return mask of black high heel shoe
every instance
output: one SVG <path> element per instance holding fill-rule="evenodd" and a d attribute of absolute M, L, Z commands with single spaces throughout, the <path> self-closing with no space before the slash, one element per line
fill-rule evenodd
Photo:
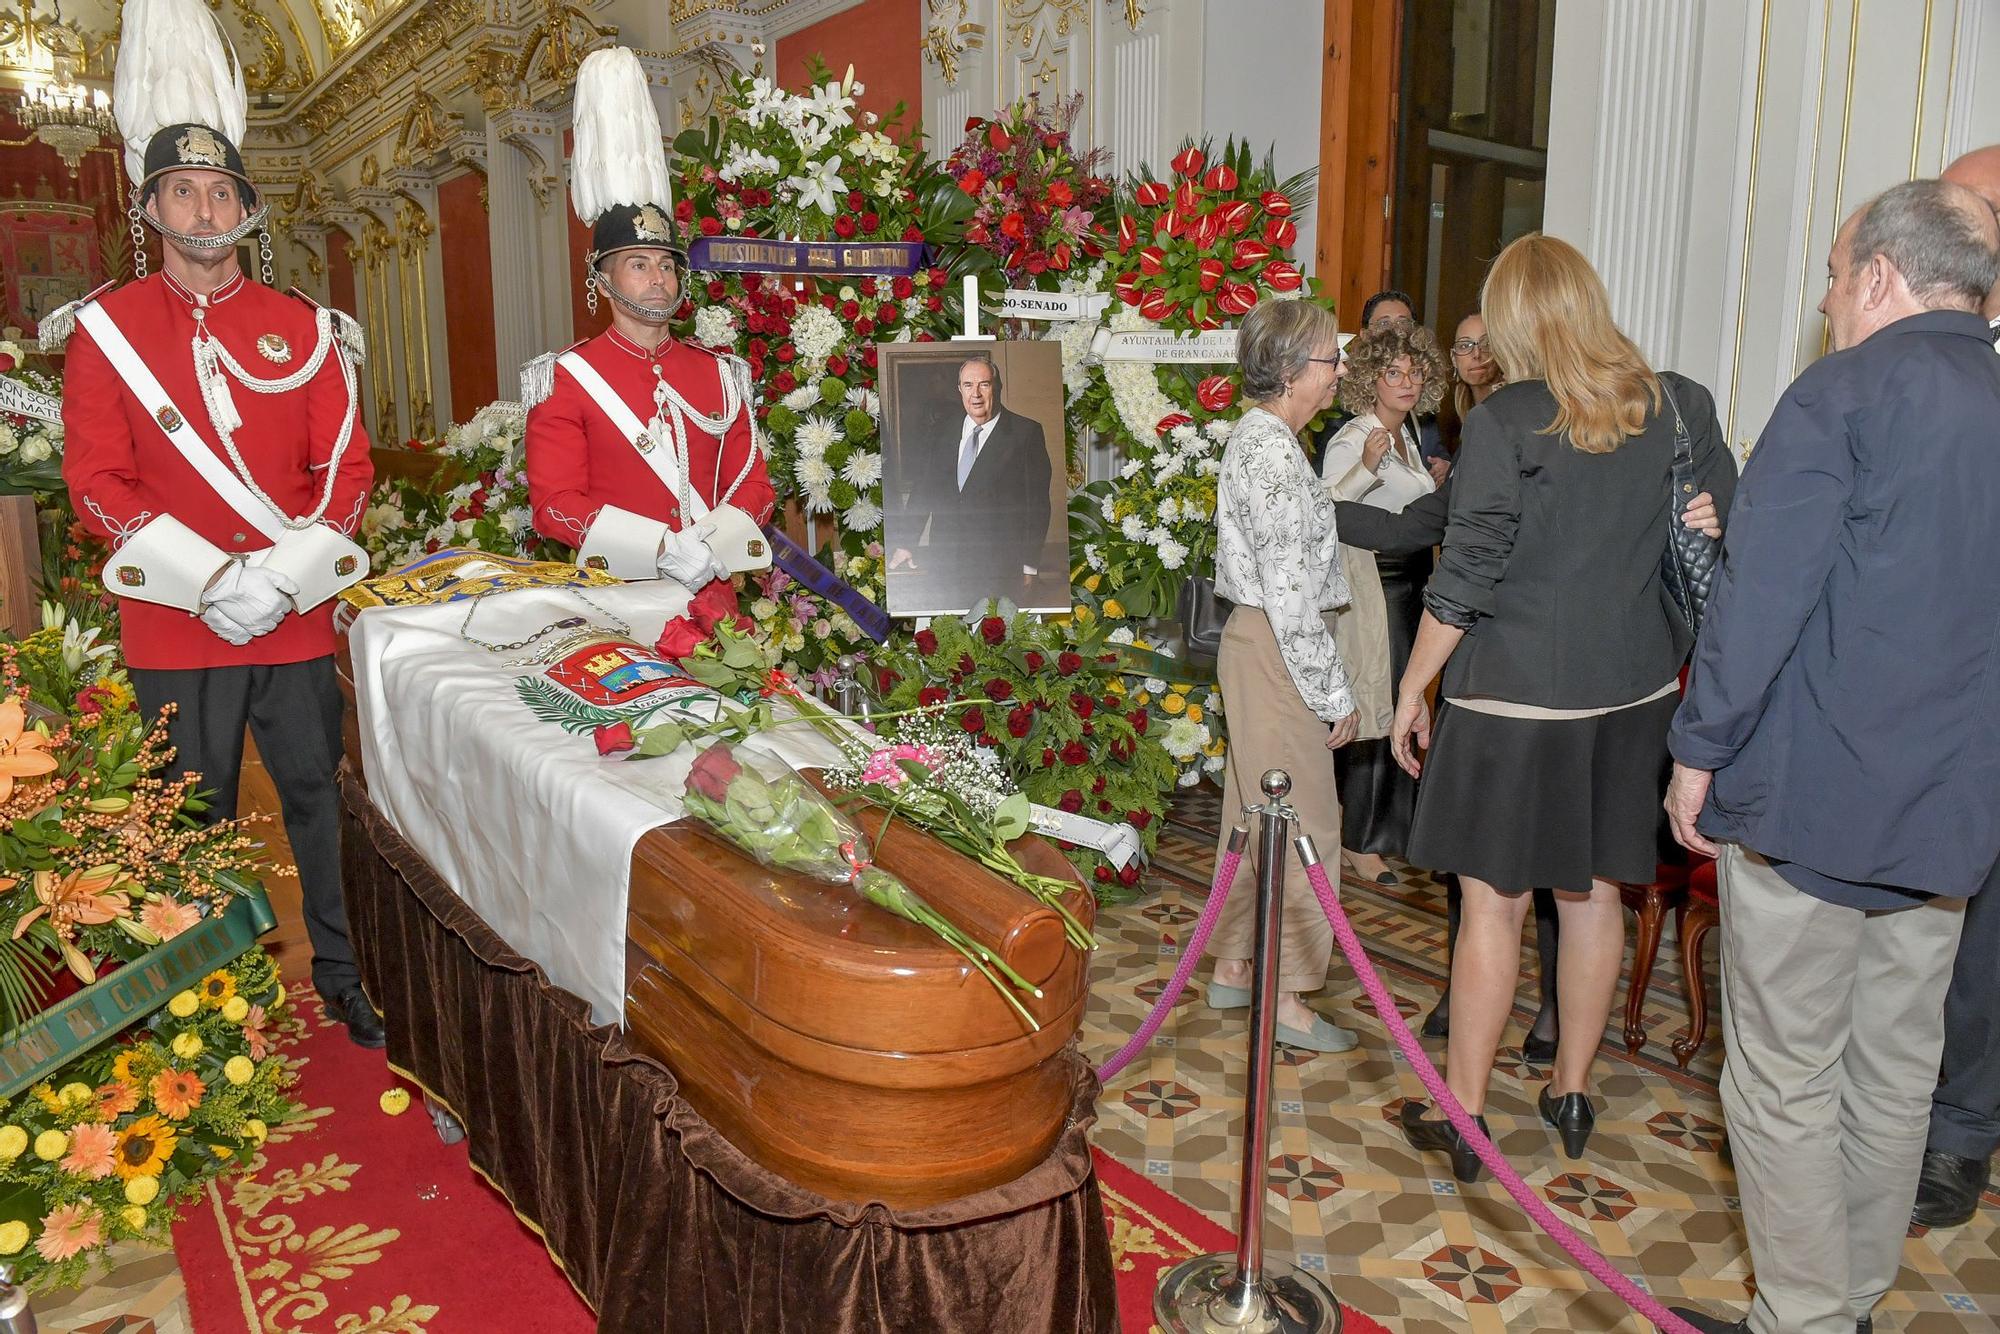
<path fill-rule="evenodd" d="M 1548 1066 L 1556 1059 L 1559 1043 L 1559 1036 L 1545 1039 L 1539 1037 L 1531 1030 L 1524 1038 L 1521 1049 L 1522 1057 L 1525 1063 L 1535 1066 Z"/>
<path fill-rule="evenodd" d="M 1449 1034 L 1449 1008 L 1446 1000 L 1441 1000 L 1425 1019 L 1421 1027 L 1421 1035 L 1426 1038 L 1436 1039 L 1447 1038 Z"/>
<path fill-rule="evenodd" d="M 1540 1113 L 1545 1123 L 1557 1131 L 1567 1157 L 1572 1160 L 1581 1159 L 1594 1127 L 1595 1117 L 1594 1110 L 1586 1094 L 1577 1092 L 1555 1097 L 1550 1086 L 1544 1086 L 1538 1098 Z"/>
<path fill-rule="evenodd" d="M 1400 1113 L 1400 1123 L 1409 1144 L 1420 1151 L 1444 1151 L 1450 1156 L 1454 1178 L 1459 1182 L 1469 1184 L 1479 1180 L 1484 1167 L 1475 1151 L 1447 1118 L 1429 1122 L 1422 1117 L 1428 1109 L 1427 1103 L 1406 1102 Z M 1487 1122 L 1482 1115 L 1473 1117 L 1482 1134 L 1487 1133 Z"/>

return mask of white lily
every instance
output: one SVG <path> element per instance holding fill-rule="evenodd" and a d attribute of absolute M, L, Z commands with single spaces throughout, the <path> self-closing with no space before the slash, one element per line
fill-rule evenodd
<path fill-rule="evenodd" d="M 855 104 L 847 89 L 852 83 L 850 66 L 847 86 L 831 81 L 817 88 L 804 98 L 807 109 L 812 115 L 829 125 L 844 127 L 852 123 L 850 111 Z"/>
<path fill-rule="evenodd" d="M 66 670 L 74 676 L 88 662 L 99 660 L 115 652 L 115 645 L 96 643 L 102 627 L 81 628 L 80 623 L 71 621 L 64 625 L 62 655 Z"/>
<path fill-rule="evenodd" d="M 839 211 L 838 199 L 846 195 L 848 187 L 839 174 L 842 163 L 841 157 L 837 155 L 823 161 L 808 163 L 803 173 L 788 178 L 785 184 L 796 190 L 799 207 L 815 207 L 831 216 Z"/>

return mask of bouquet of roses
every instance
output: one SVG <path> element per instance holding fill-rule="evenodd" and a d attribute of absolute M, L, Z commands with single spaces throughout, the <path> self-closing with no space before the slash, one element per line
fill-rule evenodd
<path fill-rule="evenodd" d="M 965 139 L 946 163 L 946 171 L 977 206 L 965 230 L 965 242 L 992 254 L 1009 282 L 1028 282 L 1049 273 L 1060 274 L 1102 256 L 1105 248 L 1105 214 L 1112 196 L 1112 182 L 1097 173 L 1110 159 L 1106 149 L 1078 153 L 1069 136 L 1084 99 L 1080 93 L 1045 110 L 1034 94 L 992 117 L 967 119 Z"/>
<path fill-rule="evenodd" d="M 716 741 L 697 756 L 685 781 L 684 804 L 688 813 L 762 865 L 793 871 L 830 883 L 851 885 L 865 900 L 934 933 L 978 970 L 1033 1030 L 1040 1026 L 1009 990 L 1009 985 L 1039 999 L 1041 991 L 897 879 L 873 864 L 871 845 L 858 827 L 839 812 L 828 799 L 782 761 Z"/>

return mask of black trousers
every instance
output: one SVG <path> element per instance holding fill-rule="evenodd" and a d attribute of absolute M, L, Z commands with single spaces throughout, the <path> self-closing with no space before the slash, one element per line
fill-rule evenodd
<path fill-rule="evenodd" d="M 2000 886 L 1990 878 L 1986 887 L 1968 899 L 1954 973 L 1944 1006 L 1945 1039 L 1939 1085 L 1934 1095 L 1928 1149 L 1981 1161 L 2000 1149 L 2000 973 Z"/>
<path fill-rule="evenodd" d="M 276 788 L 303 892 L 304 921 L 313 951 L 312 976 L 317 991 L 331 998 L 360 984 L 348 932 L 341 876 L 339 801 L 334 772 L 343 752 L 342 719 L 344 704 L 331 655 L 295 664 L 172 670 L 130 669 L 139 704 L 149 717 L 170 702 L 178 707 L 168 735 L 177 752 L 167 775 L 171 780 L 191 771 L 202 775 L 196 789 L 213 793 L 205 819 L 212 822 L 235 817 L 246 723 Z"/>

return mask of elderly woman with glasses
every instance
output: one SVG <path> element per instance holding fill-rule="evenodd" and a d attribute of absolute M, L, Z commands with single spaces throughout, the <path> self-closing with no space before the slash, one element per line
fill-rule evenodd
<path fill-rule="evenodd" d="M 1335 319 L 1323 307 L 1301 300 L 1264 302 L 1252 309 L 1239 330 L 1238 357 L 1248 406 L 1229 437 L 1218 474 L 1216 592 L 1235 604 L 1223 631 L 1218 658 L 1218 680 L 1229 703 L 1222 842 L 1248 806 L 1261 804 L 1260 776 L 1274 767 L 1290 774 L 1299 830 L 1330 847 L 1342 826 L 1332 754 L 1355 737 L 1360 721 L 1354 686 L 1331 629 L 1331 612 L 1348 602 L 1330 496 L 1315 477 L 1298 434 L 1332 404 L 1343 370 Z M 1283 891 L 1277 1041 L 1319 1053 L 1349 1050 L 1358 1038 L 1307 1007 L 1303 997 L 1323 987 L 1334 937 L 1296 858 L 1287 856 Z M 1249 1006 L 1256 895 L 1247 858 L 1233 883 L 1209 948 L 1217 963 L 1206 999 L 1217 1010 Z"/>
<path fill-rule="evenodd" d="M 1365 330 L 1348 345 L 1349 372 L 1339 388 L 1343 406 L 1355 414 L 1328 443 L 1322 465 L 1323 482 L 1333 497 L 1396 513 L 1437 489 L 1438 481 L 1422 457 L 1416 416 L 1434 410 L 1445 390 L 1444 365 L 1435 337 L 1427 329 L 1401 323 Z M 1341 560 L 1357 596 L 1337 627 L 1359 662 L 1382 661 L 1387 680 L 1399 679 L 1406 665 L 1422 611 L 1421 594 L 1432 565 L 1429 549 L 1384 555 L 1344 546 Z M 1403 857 L 1415 801 L 1415 781 L 1396 764 L 1383 740 L 1359 740 L 1335 757 L 1343 812 L 1342 854 L 1357 875 L 1382 884 L 1398 883 L 1383 858 Z M 1379 581 L 1380 597 L 1370 596 Z"/>

